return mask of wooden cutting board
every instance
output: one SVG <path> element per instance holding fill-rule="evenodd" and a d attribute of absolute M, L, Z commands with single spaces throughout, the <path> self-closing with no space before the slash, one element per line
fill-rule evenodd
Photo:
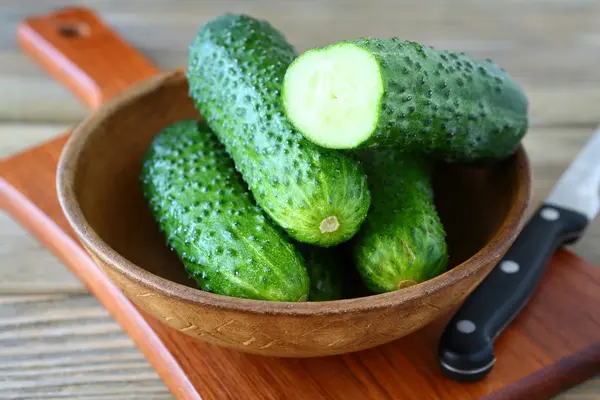
<path fill-rule="evenodd" d="M 174 394 L 181 399 L 238 399 L 242 398 L 283 399 L 523 399 L 546 398 L 600 372 L 600 271 L 568 251 L 559 250 L 552 259 L 542 283 L 527 306 L 496 343 L 497 365 L 483 381 L 475 383 L 457 383 L 442 375 L 437 363 L 437 342 L 445 321 L 441 320 L 407 337 L 380 347 L 346 355 L 308 359 L 278 359 L 240 353 L 199 342 L 166 326 L 134 307 L 96 266 L 76 242 L 58 204 L 55 187 L 57 161 L 67 135 L 0 162 L 0 204 L 49 248 L 75 273 L 129 334 Z M 55 14 L 29 20 L 20 34 L 20 40 L 29 32 L 30 36 L 22 44 L 94 109 L 120 90 L 154 72 L 154 68 L 124 42 L 116 37 L 88 9 L 67 9 Z M 79 49 L 66 41 L 32 42 L 41 27 L 46 39 L 58 15 L 61 21 L 82 21 L 103 32 L 103 40 L 90 47 L 78 43 Z M 104 70 L 101 81 L 97 74 L 109 65 L 125 67 L 119 79 L 111 79 Z M 56 54 L 57 47 L 62 54 L 60 65 L 48 58 Z M 113 51 L 110 61 L 103 57 L 108 47 Z M 102 84 L 90 86 L 89 75 Z"/>

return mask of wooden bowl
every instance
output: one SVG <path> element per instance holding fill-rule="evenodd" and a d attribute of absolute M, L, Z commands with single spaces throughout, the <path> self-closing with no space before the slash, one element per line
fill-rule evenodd
<path fill-rule="evenodd" d="M 109 102 L 76 128 L 62 154 L 58 169 L 58 195 L 63 211 L 81 242 L 96 262 L 131 301 L 166 324 L 195 338 L 237 350 L 271 356 L 302 357 L 331 355 L 361 350 L 398 339 L 445 315 L 461 302 L 505 254 L 521 228 L 531 194 L 530 166 L 525 152 L 521 147 L 510 159 L 495 165 L 485 167 L 442 165 L 435 172 L 435 190 L 439 212 L 448 233 L 451 267 L 446 273 L 423 283 L 390 293 L 326 302 L 289 303 L 260 301 L 235 298 L 205 292 L 196 288 L 194 282 L 188 279 L 179 260 L 167 247 L 143 199 L 139 179 L 142 158 L 152 139 L 161 129 L 178 120 L 200 117 L 188 96 L 187 82 L 182 70 L 158 75 L 131 88 Z"/>

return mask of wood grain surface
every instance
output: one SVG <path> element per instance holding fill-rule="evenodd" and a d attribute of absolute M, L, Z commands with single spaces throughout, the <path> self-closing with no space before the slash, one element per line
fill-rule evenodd
<path fill-rule="evenodd" d="M 501 64 L 523 84 L 531 101 L 533 127 L 525 140 L 534 168 L 534 201 L 538 201 L 546 195 L 556 179 L 600 121 L 600 23 L 600 2 L 579 0 L 533 1 L 402 1 L 288 1 L 284 2 L 244 1 L 97 0 L 76 2 L 91 6 L 127 40 L 164 70 L 184 65 L 188 43 L 201 23 L 225 11 L 246 12 L 273 20 L 301 50 L 345 37 L 361 35 L 393 35 L 493 59 Z M 17 321 L 0 331 L 0 351 L 8 351 L 10 359 L 36 372 L 26 373 L 26 368 L 13 368 L 11 374 L 0 373 L 0 398 L 170 398 L 168 391 L 146 364 L 128 375 L 108 366 L 104 371 L 92 368 L 127 357 L 145 363 L 140 353 L 94 300 L 86 295 L 81 285 L 51 256 L 10 219 L 0 214 L 0 313 L 3 322 Z M 87 112 L 84 106 L 23 54 L 15 41 L 15 25 L 28 15 L 47 11 L 71 3 L 55 0 L 5 0 L 0 3 L 0 101 L 0 151 L 3 156 L 62 132 L 64 126 L 78 122 Z M 574 251 L 593 263 L 600 264 L 600 223 L 595 222 Z M 563 398 L 594 399 L 600 397 L 600 379 L 596 378 L 568 391 Z M 76 334 L 86 327 L 89 320 L 77 305 L 82 301 L 104 318 L 89 328 L 97 334 Z M 76 317 L 60 326 L 43 321 L 53 315 L 76 315 L 87 324 L 78 323 Z M 28 317 L 40 332 L 21 339 L 19 334 L 29 329 L 21 318 Z M 57 295 L 62 301 L 46 300 Z M 104 323 L 112 328 L 96 328 Z"/>

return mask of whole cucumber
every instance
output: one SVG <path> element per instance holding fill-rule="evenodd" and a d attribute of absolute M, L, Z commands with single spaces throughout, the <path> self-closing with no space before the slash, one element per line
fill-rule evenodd
<path fill-rule="evenodd" d="M 235 297 L 276 301 L 306 301 L 309 293 L 309 277 L 301 255 L 285 234 L 269 220 L 254 202 L 245 184 L 234 168 L 233 163 L 221 144 L 206 125 L 200 121 L 186 120 L 175 123 L 159 132 L 150 145 L 144 158 L 141 179 L 144 196 L 168 244 L 182 260 L 188 274 L 206 291 Z"/>
<path fill-rule="evenodd" d="M 367 174 L 372 195 L 372 204 L 370 212 L 360 231 L 353 240 L 353 250 L 354 262 L 365 284 L 371 291 L 379 293 L 392 291 L 416 284 L 432 278 L 444 271 L 448 262 L 446 234 L 434 203 L 434 195 L 432 185 L 432 163 L 419 156 L 411 155 L 392 148 L 372 150 L 362 150 L 359 154 Z"/>
<path fill-rule="evenodd" d="M 283 83 L 282 100 L 286 114 L 295 127 L 308 139 L 324 147 L 340 149 L 394 147 L 408 151 L 428 154 L 439 159 L 456 162 L 483 162 L 507 158 L 517 149 L 528 128 L 528 99 L 516 81 L 493 62 L 394 38 L 388 39 L 364 38 L 356 40 L 348 40 L 309 50 L 297 58 L 287 70 Z"/>
<path fill-rule="evenodd" d="M 296 51 L 280 32 L 267 22 L 243 15 L 226 14 L 215 18 L 202 26 L 190 47 L 187 72 L 190 94 L 201 114 L 226 148 L 250 189 L 258 205 L 296 241 L 326 247 L 347 241 L 358 231 L 368 211 L 370 196 L 364 172 L 358 161 L 348 154 L 323 148 L 304 138 L 291 124 L 284 115 L 280 103 L 280 90 L 286 69 L 296 56 Z"/>

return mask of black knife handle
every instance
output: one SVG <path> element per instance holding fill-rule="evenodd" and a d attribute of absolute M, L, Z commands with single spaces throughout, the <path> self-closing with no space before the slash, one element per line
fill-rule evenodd
<path fill-rule="evenodd" d="M 564 244 L 571 243 L 578 239 L 588 223 L 587 217 L 582 214 L 549 204 L 542 204 L 525 226 L 507 253 L 499 263 L 467 298 L 463 304 L 447 325 L 441 337 L 438 353 L 441 368 L 445 375 L 457 381 L 477 381 L 487 375 L 491 370 L 495 362 L 493 343 L 496 338 L 521 310 L 528 301 L 538 284 L 550 257 L 556 248 Z"/>

